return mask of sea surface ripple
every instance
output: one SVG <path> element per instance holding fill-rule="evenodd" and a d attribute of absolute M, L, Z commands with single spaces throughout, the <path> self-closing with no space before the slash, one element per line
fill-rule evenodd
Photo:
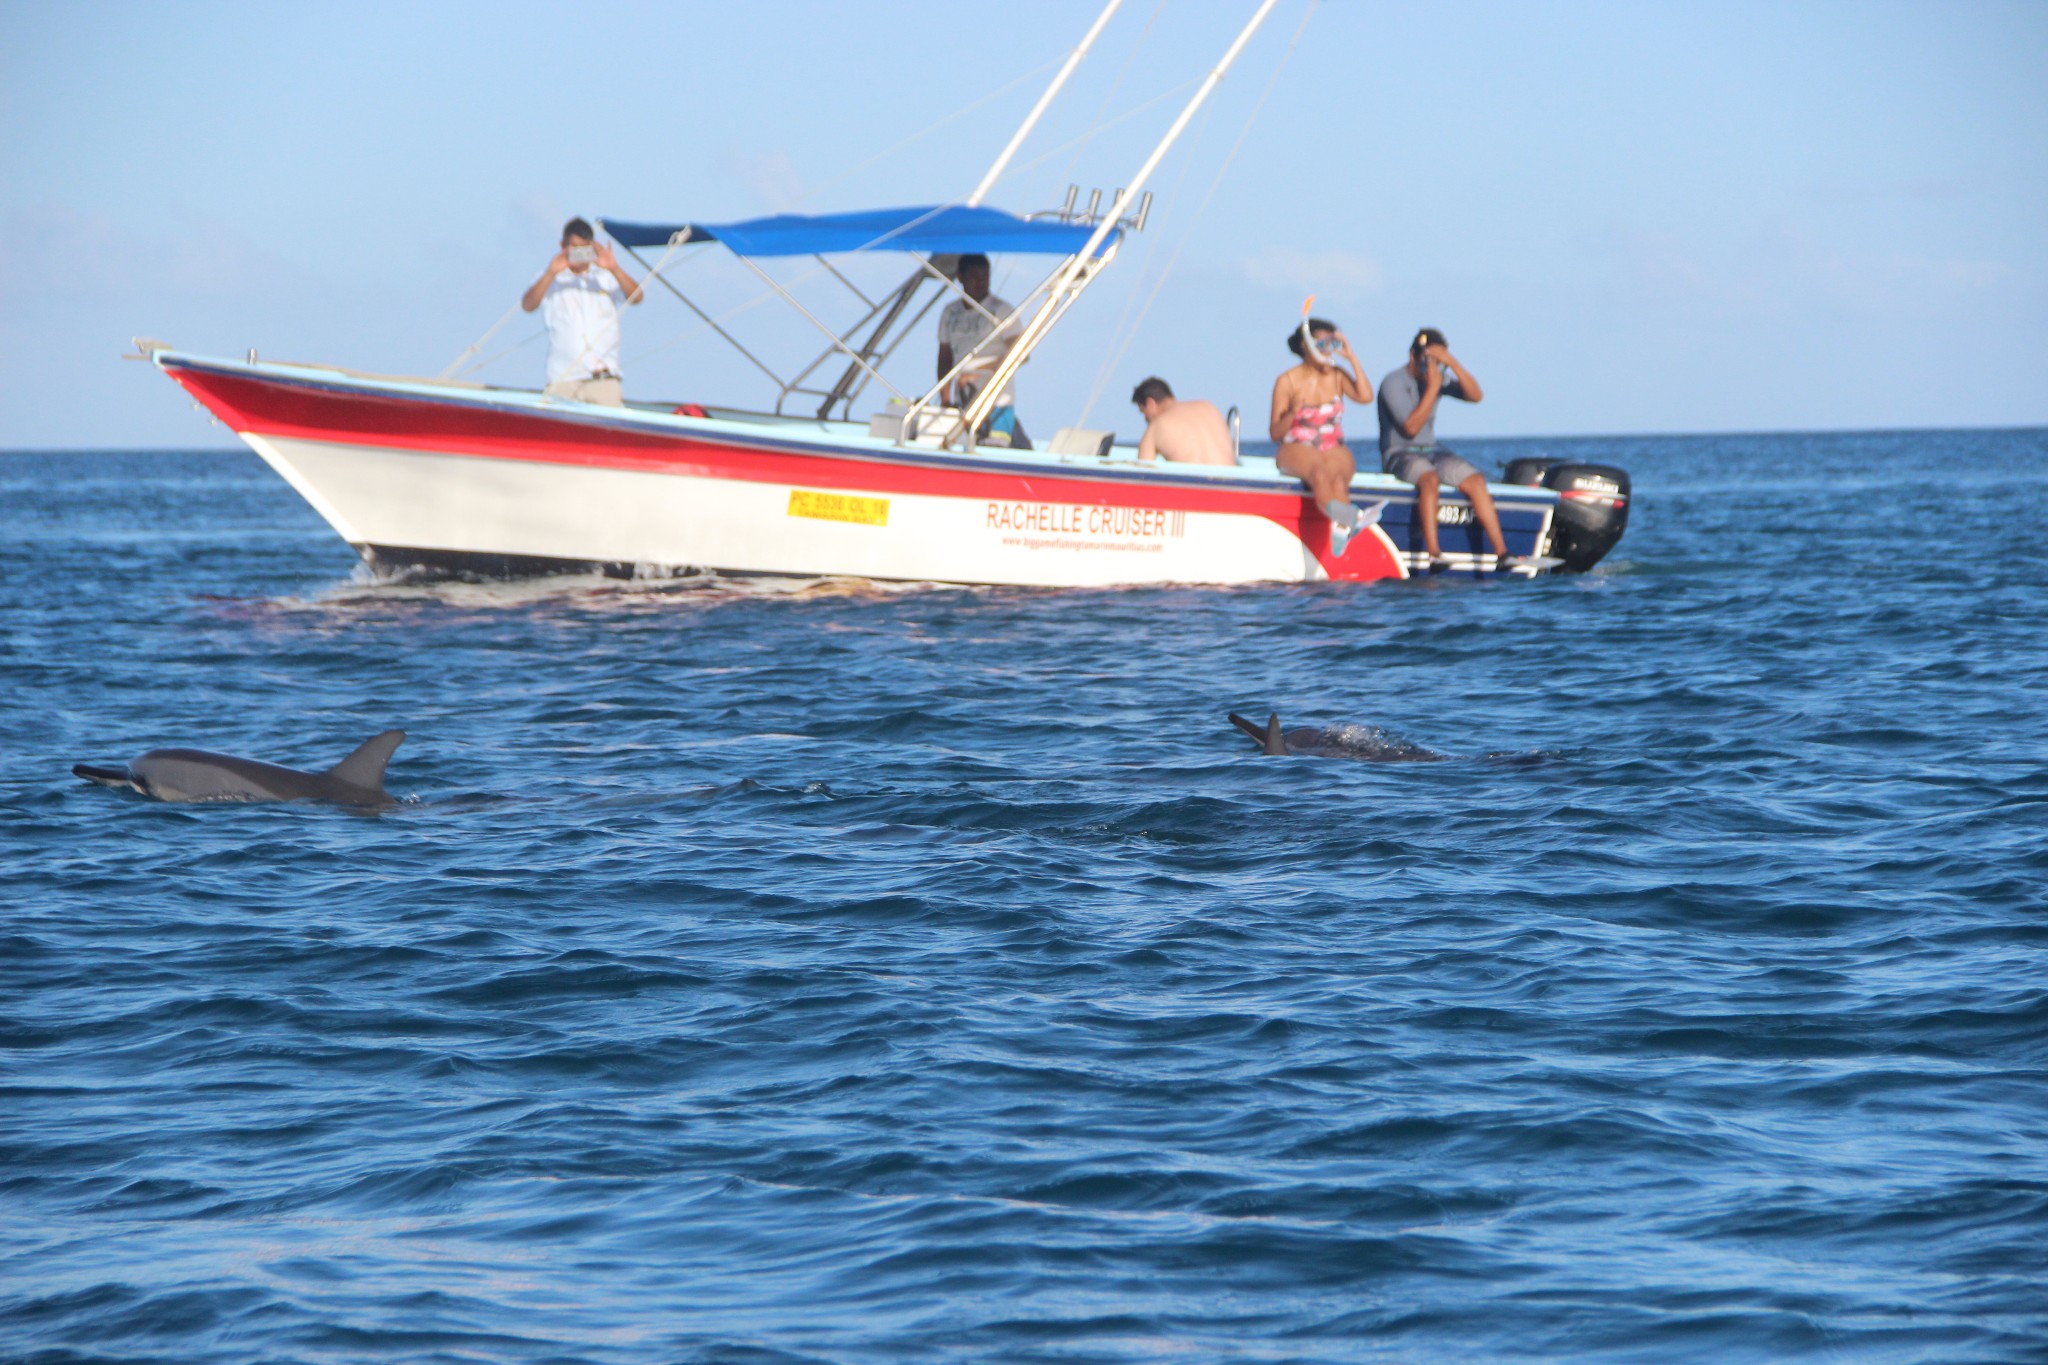
<path fill-rule="evenodd" d="M 1640 494 L 1627 540 L 1595 574 L 1530 582 L 1053 592 L 713 581 L 412 586 L 357 581 L 349 551 L 250 453 L 6 455 L 0 477 L 0 1357 L 33 1361 L 669 1361 L 2036 1360 L 2048 1345 L 2048 431 L 1472 442 L 1481 463 L 1558 450 L 1629 466 Z M 390 769 L 398 810 L 163 805 L 76 782 L 68 767 L 184 744 L 319 768 L 386 726 L 411 732 Z M 1258 755 L 1228 710 L 1445 754 L 1437 763 Z"/>

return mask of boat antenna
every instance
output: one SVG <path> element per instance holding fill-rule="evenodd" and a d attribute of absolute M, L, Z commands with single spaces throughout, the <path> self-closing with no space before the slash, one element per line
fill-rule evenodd
<path fill-rule="evenodd" d="M 1113 231 L 1119 230 L 1127 207 L 1134 202 L 1156 168 L 1273 9 L 1279 0 L 1263 0 L 1216 66 L 1205 76 L 1196 92 L 1097 225 L 1087 241 L 1059 273 L 1039 309 L 961 417 L 959 429 L 971 434 L 989 415 L 1006 385 L 1055 323 L 1070 308 L 1091 278 L 1097 251 Z"/>
<path fill-rule="evenodd" d="M 1120 323 L 1116 348 L 1104 357 L 1079 425 L 1086 426 L 1111 377 L 1140 331 L 1154 304 L 1174 271 L 1205 212 L 1219 190 L 1292 57 L 1318 7 L 1319 0 L 1309 0 L 1287 49 L 1281 56 L 1230 149 L 1217 169 L 1208 189 L 1180 230 L 1179 240 L 1169 258 L 1153 280 L 1148 296 L 1127 328 Z"/>
<path fill-rule="evenodd" d="M 1079 44 L 1074 48 L 1028 115 L 965 202 L 969 206 L 977 206 L 993 187 L 1025 140 L 1120 5 L 1123 0 L 1109 0 Z"/>

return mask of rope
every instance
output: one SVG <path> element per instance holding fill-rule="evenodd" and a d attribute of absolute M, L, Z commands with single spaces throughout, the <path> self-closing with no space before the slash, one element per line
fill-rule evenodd
<path fill-rule="evenodd" d="M 1157 255 L 1158 238 L 1145 242 L 1143 257 L 1133 273 L 1132 287 L 1125 293 L 1124 306 L 1111 335 L 1122 342 L 1115 351 L 1106 356 L 1084 406 L 1080 424 L 1085 427 L 1128 343 L 1127 339 L 1135 336 L 1137 323 L 1131 321 L 1133 308 L 1137 306 L 1144 281 Z M 1195 163 L 1213 111 L 1213 106 L 1203 111 L 1200 123 L 1182 156 L 1172 189 L 1164 201 L 1177 204 L 1187 177 Z M 1187 233 L 1183 232 L 1181 240 L 1185 241 Z"/>
<path fill-rule="evenodd" d="M 446 380 L 456 376 L 466 360 L 480 349 L 522 309 L 516 301 L 488 330 L 452 361 L 436 378 Z"/>
<path fill-rule="evenodd" d="M 1100 101 L 1089 131 L 1070 145 L 1076 149 L 1061 180 L 1071 183 L 1086 143 L 1110 125 L 1103 122 L 1103 117 L 1147 43 L 1159 19 L 1165 11 L 1167 0 L 1159 0 L 1144 28 L 1137 43 L 1128 54 Z M 1027 167 L 1038 164 L 1046 158 L 1042 156 L 1026 163 Z"/>
<path fill-rule="evenodd" d="M 1131 119 L 1159 104 L 1183 94 L 1201 83 L 1203 77 L 1195 77 L 1160 92 L 1153 97 L 1110 120 L 1094 127 L 1077 138 L 1049 149 L 1038 156 L 1012 168 L 1011 174 L 1036 167 L 1052 157 L 1085 143 L 1101 132 Z"/>
<path fill-rule="evenodd" d="M 544 338 L 546 334 L 544 329 L 535 332 L 513 345 L 473 364 L 465 373 L 478 373 L 497 361 L 515 353 L 536 341 Z M 444 374 L 440 378 L 457 377 Z"/>
<path fill-rule="evenodd" d="M 808 201 L 824 190 L 843 182 L 903 151 L 1044 73 L 1060 63 L 1062 57 L 1047 62 L 946 116 L 937 122 L 848 169 L 819 183 L 798 196 L 797 203 Z"/>
<path fill-rule="evenodd" d="M 1210 186 L 1191 217 L 1181 239 L 1155 283 L 1129 333 L 1123 337 L 1108 360 L 1078 424 L 1085 426 L 1107 382 L 1107 374 L 1120 363 L 1192 237 L 1194 229 L 1217 192 L 1295 51 L 1321 0 L 1309 0 L 1301 21 L 1233 145 L 1221 164 Z"/>

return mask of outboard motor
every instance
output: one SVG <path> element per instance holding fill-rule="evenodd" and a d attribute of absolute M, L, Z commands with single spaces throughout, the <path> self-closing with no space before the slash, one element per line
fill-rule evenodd
<path fill-rule="evenodd" d="M 1547 457 L 1525 457 L 1509 463 L 1503 480 L 1508 483 L 1552 488 L 1560 495 L 1553 519 L 1547 553 L 1563 560 L 1566 571 L 1582 572 L 1596 565 L 1619 541 L 1626 527 L 1631 491 L 1630 476 L 1620 467 Z"/>
<path fill-rule="evenodd" d="M 1507 464 L 1501 482 L 1509 484 L 1532 487 L 1543 486 L 1544 475 L 1550 468 L 1568 462 L 1561 457 L 1522 457 L 1513 460 Z"/>

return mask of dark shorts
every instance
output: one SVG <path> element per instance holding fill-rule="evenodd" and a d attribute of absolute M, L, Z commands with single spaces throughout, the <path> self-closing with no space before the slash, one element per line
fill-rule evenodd
<path fill-rule="evenodd" d="M 1474 465 L 1444 447 L 1412 447 L 1389 453 L 1384 460 L 1384 471 L 1410 484 L 1417 484 L 1424 474 L 1435 471 L 1444 487 L 1454 489 L 1471 477 L 1480 473 Z"/>

